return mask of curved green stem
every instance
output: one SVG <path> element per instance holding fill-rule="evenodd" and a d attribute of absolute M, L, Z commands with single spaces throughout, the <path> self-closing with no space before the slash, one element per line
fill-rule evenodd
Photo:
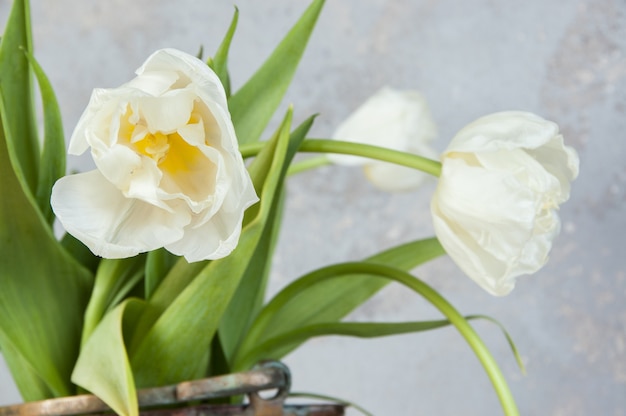
<path fill-rule="evenodd" d="M 331 164 L 331 161 L 325 156 L 318 156 L 309 158 L 308 158 L 292 164 L 289 168 L 287 174 L 292 175 L 300 173 L 304 171 Z"/>
<path fill-rule="evenodd" d="M 465 339 L 481 363 L 493 385 L 506 416 L 518 416 L 519 412 L 514 399 L 506 381 L 498 365 L 483 341 L 464 316 L 459 313 L 452 305 L 435 290 L 425 283 L 405 271 L 385 265 L 363 262 L 356 262 L 328 266 L 311 272 L 289 285 L 271 300 L 259 314 L 250 329 L 247 337 L 244 341 L 241 350 L 246 351 L 251 349 L 270 322 L 273 312 L 279 309 L 298 293 L 316 284 L 320 281 L 337 278 L 343 276 L 366 274 L 377 276 L 398 282 L 410 288 L 425 298 L 443 314 Z M 244 367 L 249 364 L 241 362 L 236 368 Z"/>
<path fill-rule="evenodd" d="M 434 176 L 439 176 L 441 171 L 441 163 L 421 156 L 382 147 L 336 140 L 320 139 L 306 139 L 302 144 L 298 150 L 299 152 L 316 153 L 335 153 L 359 156 L 392 163 L 416 169 L 430 174 Z M 250 144 L 241 145 L 240 150 L 244 158 L 251 157 L 259 153 L 265 144 L 265 142 L 258 142 Z"/>

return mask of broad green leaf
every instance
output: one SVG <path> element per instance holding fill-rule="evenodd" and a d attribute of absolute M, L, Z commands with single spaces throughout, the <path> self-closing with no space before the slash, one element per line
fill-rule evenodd
<path fill-rule="evenodd" d="M 179 259 L 179 257 L 169 252 L 163 248 L 155 250 L 148 253 L 146 261 L 145 276 L 145 286 L 144 295 L 146 299 L 150 299 L 152 295 L 161 282 L 169 272 Z"/>
<path fill-rule="evenodd" d="M 234 35 L 237 25 L 239 12 L 236 6 L 235 11 L 231 23 L 227 32 L 214 57 L 209 59 L 207 63 L 218 76 L 224 87 L 227 97 L 230 97 L 231 93 L 231 86 L 228 68 L 228 55 L 232 39 Z"/>
<path fill-rule="evenodd" d="M 315 337 L 334 335 L 367 338 L 379 337 L 431 330 L 450 325 L 449 320 L 434 320 L 430 321 L 416 321 L 410 322 L 388 323 L 342 322 L 319 323 L 292 330 L 269 339 L 255 346 L 243 357 L 237 362 L 237 368 L 241 369 L 246 368 L 261 360 L 274 359 L 278 360 L 284 356 L 283 351 L 294 344 L 300 344 Z"/>
<path fill-rule="evenodd" d="M 257 191 L 261 199 L 254 218 L 247 222 L 242 232 L 237 248 L 228 256 L 222 259 L 211 261 L 184 289 L 160 315 L 145 335 L 141 335 L 131 346 L 130 357 L 136 380 L 138 386 L 161 385 L 174 383 L 203 376 L 205 371 L 211 343 L 223 314 L 239 283 L 248 266 L 248 262 L 258 247 L 260 239 L 276 206 L 289 160 L 286 155 L 290 137 L 291 109 L 274 140 L 268 144 L 266 151 L 261 153 L 250 168 L 251 176 L 254 184 L 261 184 Z M 153 299 L 158 300 L 170 277 L 169 275 L 155 292 Z M 269 169 L 264 168 L 269 162 Z"/>
<path fill-rule="evenodd" d="M 83 345 L 87 341 L 106 313 L 117 306 L 139 282 L 144 275 L 145 255 L 139 255 L 131 258 L 115 259 L 103 259 L 100 263 L 96 274 L 93 288 L 85 314 L 85 318 L 82 335 L 82 341 Z"/>
<path fill-rule="evenodd" d="M 315 0 L 311 4 L 270 56 L 251 78 L 234 94 L 229 98 L 229 107 L 237 135 L 240 144 L 254 142 L 258 140 L 281 101 L 292 79 L 298 64 L 307 44 L 308 40 L 323 6 L 325 0 Z"/>
<path fill-rule="evenodd" d="M 158 311 L 157 316 L 173 303 L 178 295 L 185 290 L 188 286 L 202 270 L 206 268 L 210 261 L 205 261 L 189 263 L 183 258 L 179 258 L 163 279 L 155 288 L 151 296 L 148 300 L 153 311 Z M 149 327 L 156 318 L 148 318 L 148 315 L 141 320 L 140 326 L 144 326 Z"/>
<path fill-rule="evenodd" d="M 71 257 L 54 237 L 50 228 L 38 208 L 32 194 L 23 188 L 10 160 L 6 137 L 11 132 L 5 128 L 8 115 L 0 100 L 0 192 L 3 196 L 0 200 L 0 318 L 0 341 L 3 348 L 11 348 L 20 352 L 19 363 L 8 366 L 29 366 L 47 387 L 50 395 L 59 396 L 74 394 L 74 388 L 70 382 L 70 376 L 79 348 L 83 314 L 92 284 L 92 275 Z M 21 391 L 23 398 L 28 401 L 46 399 L 31 391 Z"/>
<path fill-rule="evenodd" d="M 256 250 L 248 261 L 248 265 L 230 302 L 219 323 L 219 335 L 222 353 L 226 359 L 228 365 L 231 361 L 239 343 L 244 336 L 255 315 L 261 308 L 271 265 L 272 256 L 280 227 L 282 206 L 284 201 L 284 195 L 278 195 L 280 201 L 274 215 L 269 218 L 261 236 Z"/>
<path fill-rule="evenodd" d="M 332 279 L 321 282 L 310 288 L 305 292 L 301 292 L 296 295 L 282 308 L 272 316 L 272 323 L 255 342 L 261 342 L 280 333 L 315 323 L 339 321 L 349 313 L 362 304 L 386 285 L 390 281 L 367 275 L 363 275 L 348 279 Z M 370 257 L 367 261 L 389 265 L 405 270 L 410 270 L 444 253 L 443 249 L 435 237 L 406 243 Z M 296 348 L 298 344 L 294 344 L 292 349 Z"/>
<path fill-rule="evenodd" d="M 30 24 L 30 8 L 27 0 L 14 0 L 11 11 L 0 47 L 0 96 L 6 113 L 4 123 L 5 134 L 13 165 L 18 178 L 22 186 L 32 194 L 35 195 L 38 176 L 39 157 L 39 144 L 36 126 L 36 116 L 34 107 L 32 78 L 28 61 L 24 51 L 32 53 L 32 40 Z"/>
<path fill-rule="evenodd" d="M 2 354 L 6 362 L 13 379 L 18 389 L 21 393 L 23 397 L 53 397 L 54 395 L 50 390 L 45 382 L 38 376 L 36 372 L 23 357 L 19 351 L 15 349 L 9 341 L 5 339 L 0 339 L 0 345 L 2 345 Z M 3 335 L 0 331 L 0 337 Z"/>
<path fill-rule="evenodd" d="M 65 233 L 61 240 L 61 244 L 66 251 L 79 263 L 86 268 L 94 275 L 101 260 L 101 258 L 95 255 L 79 240 L 74 237 L 69 233 Z"/>
<path fill-rule="evenodd" d="M 227 374 L 231 373 L 229 360 L 226 356 L 220 340 L 220 335 L 219 330 L 213 338 L 211 344 L 211 349 L 209 355 L 209 361 L 206 376 L 210 377 L 213 376 Z M 224 403 L 229 403 L 231 400 L 225 400 Z"/>
<path fill-rule="evenodd" d="M 83 347 L 72 376 L 72 381 L 96 395 L 118 414 L 126 416 L 138 416 L 137 396 L 133 376 L 126 351 L 125 340 L 128 336 L 128 331 L 132 330 L 145 305 L 143 301 L 131 298 L 126 300 L 108 313 L 96 328 Z"/>
<path fill-rule="evenodd" d="M 220 322 L 219 338 L 222 343 L 224 354 L 230 362 L 241 340 L 245 334 L 252 320 L 261 308 L 264 300 L 266 287 L 269 276 L 274 251 L 282 219 L 282 213 L 284 202 L 284 195 L 282 195 L 276 209 L 270 217 L 257 249 L 249 260 L 249 265 L 229 305 Z M 294 144 L 302 141 L 312 126 L 315 117 L 311 117 L 292 132 L 290 142 Z M 287 158 L 291 159 L 297 148 L 292 145 L 287 151 Z"/>
<path fill-rule="evenodd" d="M 55 218 L 50 205 L 50 199 L 52 187 L 56 180 L 65 174 L 66 164 L 64 135 L 60 110 L 52 87 L 42 68 L 31 54 L 26 51 L 26 55 L 37 78 L 41 95 L 43 105 L 44 125 L 44 132 L 43 147 L 41 156 L 37 186 L 35 195 L 39 208 L 49 224 L 52 224 Z"/>
<path fill-rule="evenodd" d="M 405 271 L 388 265 L 365 262 L 357 262 L 334 265 L 313 271 L 290 284 L 271 300 L 261 312 L 253 324 L 249 333 L 252 340 L 257 339 L 259 334 L 268 329 L 271 319 L 275 312 L 291 301 L 297 294 L 317 285 L 320 281 L 340 279 L 353 279 L 357 276 L 368 275 L 399 283 L 411 289 L 430 303 L 442 313 L 459 332 L 472 349 L 484 368 L 494 387 L 506 415 L 519 415 L 518 410 L 507 383 L 497 363 L 480 337 L 466 319 L 446 300 L 436 291 L 424 282 Z M 253 357 L 247 356 L 256 344 L 246 344 L 245 353 L 238 357 L 233 369 L 237 371 L 248 366 Z"/>
<path fill-rule="evenodd" d="M 272 338 L 256 346 L 242 358 L 242 362 L 253 363 L 263 359 L 269 359 L 278 360 L 285 355 L 284 351 L 290 349 L 292 345 L 302 343 L 314 337 L 334 335 L 364 338 L 370 338 L 433 330 L 451 325 L 450 320 L 431 320 L 425 321 L 401 322 L 397 323 L 341 322 L 319 323 L 292 330 Z M 525 374 L 525 368 L 520 355 L 512 338 L 500 322 L 490 317 L 483 315 L 469 315 L 464 318 L 468 320 L 480 319 L 489 321 L 499 327 L 506 339 L 521 371 Z"/>

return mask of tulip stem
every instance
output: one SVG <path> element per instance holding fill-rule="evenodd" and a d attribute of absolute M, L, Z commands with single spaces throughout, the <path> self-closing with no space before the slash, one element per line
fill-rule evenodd
<path fill-rule="evenodd" d="M 389 149 L 382 147 L 336 140 L 322 139 L 307 139 L 302 144 L 298 150 L 299 152 L 314 153 L 331 153 L 344 154 L 364 157 L 396 164 L 416 169 L 438 177 L 441 171 L 441 163 L 437 161 L 413 154 Z M 240 150 L 244 158 L 254 156 L 260 152 L 264 146 L 266 142 L 255 142 L 257 143 L 248 144 L 241 146 Z M 314 167 L 320 166 L 329 162 L 321 163 L 322 159 L 315 158 L 313 162 L 302 161 L 302 166 L 297 167 L 294 173 L 299 172 Z"/>
<path fill-rule="evenodd" d="M 304 171 L 331 164 L 332 163 L 325 155 L 308 158 L 292 164 L 289 168 L 287 174 L 292 175 L 300 173 Z"/>

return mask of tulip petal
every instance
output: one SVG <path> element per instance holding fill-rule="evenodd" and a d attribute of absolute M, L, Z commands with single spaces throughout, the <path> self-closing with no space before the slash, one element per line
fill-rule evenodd
<path fill-rule="evenodd" d="M 433 221 L 438 239 L 446 242 L 445 249 L 448 254 L 463 271 L 487 292 L 493 295 L 500 296 L 506 295 L 512 291 L 515 285 L 515 280 L 505 275 L 505 269 L 503 263 L 494 258 L 484 251 L 481 246 L 474 241 L 464 230 L 458 228 L 446 221 L 446 218 L 440 215 L 436 206 L 430 206 L 433 213 Z"/>
<path fill-rule="evenodd" d="M 175 215 L 140 200 L 127 198 L 98 171 L 94 171 L 63 177 L 53 187 L 51 200 L 54 212 L 67 231 L 85 244 L 94 254 L 107 258 L 119 258 L 130 257 L 142 252 L 153 250 L 180 239 L 183 235 L 182 228 L 191 221 L 189 215 L 179 212 Z"/>
<path fill-rule="evenodd" d="M 398 91 L 388 88 L 382 88 L 364 103 L 342 123 L 338 127 L 333 136 L 334 139 L 383 147 L 417 154 L 428 157 L 435 157 L 435 151 L 427 144 L 436 136 L 436 129 L 429 112 L 425 99 L 416 91 Z M 376 186 L 387 191 L 407 191 L 415 188 L 423 182 L 427 175 L 415 170 L 365 158 L 338 154 L 326 155 L 331 162 L 347 166 L 364 165 L 367 178 Z"/>
<path fill-rule="evenodd" d="M 178 81 L 179 77 L 178 73 L 170 69 L 171 70 L 153 71 L 142 72 L 140 77 L 137 77 L 125 84 L 124 86 L 142 91 L 152 96 L 159 96 L 166 92 L 173 85 Z M 140 74 L 139 70 L 135 73 Z"/>
<path fill-rule="evenodd" d="M 428 179 L 428 175 L 414 169 L 389 163 L 371 163 L 364 166 L 366 176 L 370 182 L 380 189 L 390 192 L 405 192 L 419 187 L 422 183 Z"/>
<path fill-rule="evenodd" d="M 155 52 L 137 72 L 136 78 L 118 88 L 95 90 L 72 136 L 70 151 L 81 152 L 90 147 L 98 171 L 67 177 L 58 182 L 53 205 L 66 229 L 98 254 L 110 258 L 125 257 L 162 247 L 171 247 L 174 252 L 194 261 L 226 255 L 237 245 L 244 209 L 258 200 L 238 147 L 238 143 L 229 113 L 225 93 L 219 79 L 207 65 L 198 59 L 181 51 L 167 49 Z"/>
<path fill-rule="evenodd" d="M 179 75 L 179 80 L 178 84 L 173 84 L 171 88 L 181 88 L 191 84 L 195 85 L 196 92 L 200 90 L 207 94 L 208 98 L 207 102 L 214 102 L 222 108 L 228 108 L 224 89 L 217 75 L 204 63 L 198 59 L 190 55 L 178 50 L 169 48 L 159 50 L 152 54 L 140 68 L 136 72 L 137 75 L 141 75 L 155 71 L 171 71 L 175 69 Z"/>
<path fill-rule="evenodd" d="M 193 108 L 195 95 L 189 90 L 175 90 L 157 97 L 143 97 L 139 99 L 138 105 L 141 116 L 144 118 L 148 128 L 151 133 L 160 132 L 164 134 L 169 134 L 175 132 L 181 126 L 186 125 L 189 119 Z"/>
<path fill-rule="evenodd" d="M 482 253 L 488 253 L 490 258 L 511 262 L 511 268 L 515 269 L 515 259 L 520 256 L 520 252 L 532 235 L 536 209 L 532 193 L 520 187 L 515 177 L 505 172 L 497 172 L 466 166 L 463 161 L 448 160 L 444 166 L 445 172 L 442 172 L 442 179 L 436 193 L 437 207 L 441 217 L 454 224 L 456 229 L 462 230 L 468 241 L 477 242 L 482 249 Z M 476 203 L 478 195 L 481 203 Z M 445 180 L 451 177 L 455 180 Z"/>
<path fill-rule="evenodd" d="M 576 151 L 572 148 L 564 145 L 563 136 L 557 135 L 544 146 L 538 149 L 532 149 L 528 150 L 528 154 L 536 160 L 552 175 L 559 181 L 561 191 L 558 196 L 558 204 L 569 199 L 570 191 L 570 182 L 574 180 L 578 175 L 579 169 L 579 159 Z"/>
<path fill-rule="evenodd" d="M 172 151 L 161 165 L 163 176 L 159 187 L 164 192 L 162 198 L 167 199 L 177 198 L 185 200 L 192 211 L 196 213 L 215 205 L 219 206 L 229 188 L 230 182 L 220 166 L 224 164 L 222 156 L 215 149 L 207 148 L 194 148 L 195 157 L 190 158 Z M 183 165 L 185 168 L 176 168 Z"/>
<path fill-rule="evenodd" d="M 116 103 L 111 103 L 109 90 L 97 88 L 93 90 L 88 106 L 85 111 L 81 116 L 74 130 L 70 139 L 68 151 L 68 154 L 79 155 L 85 152 L 91 144 L 89 139 L 94 135 L 102 132 L 94 132 L 90 129 L 90 125 L 95 117 L 110 118 L 117 109 Z"/>
<path fill-rule="evenodd" d="M 560 229 L 560 221 L 556 211 L 559 205 L 569 197 L 570 182 L 578 174 L 578 157 L 574 150 L 565 146 L 555 124 L 530 113 L 516 112 L 504 112 L 486 116 L 463 128 L 454 138 L 443 156 L 441 176 L 431 204 L 432 217 L 437 237 L 456 264 L 471 278 L 492 295 L 505 295 L 514 288 L 516 277 L 536 272 L 546 263 L 553 241 Z"/>
<path fill-rule="evenodd" d="M 222 258 L 230 254 L 236 246 L 241 232 L 241 225 L 245 209 L 257 202 L 258 198 L 253 188 L 249 187 L 240 195 L 230 195 L 218 212 L 209 219 L 199 225 L 192 224 L 185 228 L 184 238 L 164 246 L 167 250 L 175 254 L 184 256 L 189 263 L 202 260 L 210 260 Z"/>
<path fill-rule="evenodd" d="M 533 149 L 539 148 L 547 143 L 558 134 L 558 125 L 531 113 L 519 111 L 506 111 L 488 115 L 480 118 L 466 126 L 457 133 L 447 148 L 445 152 L 464 152 L 468 153 L 496 151 L 498 150 Z"/>

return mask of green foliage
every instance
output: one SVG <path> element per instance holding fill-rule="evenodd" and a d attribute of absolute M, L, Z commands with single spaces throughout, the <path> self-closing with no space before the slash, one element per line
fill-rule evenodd
<path fill-rule="evenodd" d="M 506 381 L 493 357 L 479 336 L 464 317 L 446 300 L 437 292 L 421 280 L 400 269 L 381 264 L 361 262 L 359 263 L 347 263 L 330 266 L 314 271 L 295 281 L 279 293 L 261 312 L 253 324 L 249 333 L 251 339 L 259 339 L 259 335 L 270 328 L 270 323 L 275 312 L 294 298 L 298 293 L 303 292 L 322 281 L 365 275 L 374 276 L 399 283 L 413 290 L 438 309 L 463 337 L 479 359 L 492 383 L 506 415 L 518 415 L 517 408 Z M 339 325 L 315 326 L 309 329 L 315 332 L 351 332 L 360 336 L 379 336 L 390 335 L 394 330 L 398 333 L 404 333 L 411 330 L 418 330 L 432 329 L 441 325 L 437 323 L 429 322 L 419 324 L 414 322 L 412 323 L 363 326 L 351 324 Z M 259 359 L 272 358 L 271 343 L 261 344 L 260 348 L 248 342 L 243 353 L 237 358 L 235 369 L 245 368 Z M 307 334 L 294 332 L 284 335 L 284 340 L 278 339 L 274 344 L 284 341 L 290 342 L 297 337 L 305 338 Z M 255 351 L 264 355 L 254 355 Z"/>
<path fill-rule="evenodd" d="M 75 369 L 72 375 L 72 381 L 79 385 L 96 394 L 112 408 L 118 415 L 133 416 L 138 416 L 138 405 L 135 385 L 125 346 L 125 341 L 141 313 L 145 305 L 143 301 L 131 298 L 126 300 L 107 314 L 83 347 Z"/>
<path fill-rule="evenodd" d="M 33 101 L 33 84 L 28 61 L 25 51 L 32 54 L 32 38 L 30 26 L 30 8 L 27 0 L 15 0 L 7 23 L 0 47 L 0 95 L 5 112 L 4 121 L 5 138 L 15 172 L 25 192 L 35 195 L 37 187 L 39 160 L 39 145 L 36 127 L 36 118 Z"/>
<path fill-rule="evenodd" d="M 30 53 L 25 52 L 38 81 L 43 105 L 44 125 L 43 147 L 40 160 L 39 172 L 35 195 L 37 203 L 43 215 L 51 226 L 55 218 L 50 205 L 51 190 L 56 180 L 65 174 L 66 165 L 65 160 L 65 142 L 60 110 L 51 84 L 40 65 Z"/>
<path fill-rule="evenodd" d="M 0 179 L 2 197 L 0 201 L 0 303 L 0 347 L 24 400 L 36 400 L 76 393 L 69 379 L 79 350 L 82 315 L 91 289 L 92 279 L 91 273 L 72 258 L 54 237 L 50 226 L 51 216 L 48 202 L 43 200 L 51 185 L 48 175 L 57 175 L 63 165 L 64 153 L 59 154 L 60 130 L 58 111 L 50 86 L 39 67 L 32 61 L 41 84 L 47 128 L 41 165 L 35 125 L 36 121 L 32 101 L 32 83 L 28 57 L 31 51 L 29 11 L 27 2 L 19 0 L 14 2 L 0 49 Z M 45 170 L 44 179 L 38 175 L 40 166 Z"/>
<path fill-rule="evenodd" d="M 276 214 L 286 172 L 290 159 L 287 155 L 290 141 L 304 139 L 303 133 L 296 138 L 289 134 L 291 123 L 291 111 L 289 111 L 280 129 L 250 168 L 254 183 L 260 185 L 257 191 L 262 198 L 254 217 L 250 219 L 244 228 L 238 246 L 232 254 L 223 259 L 202 263 L 202 267 L 191 265 L 192 273 L 187 273 L 182 258 L 156 289 L 151 299 L 146 303 L 142 314 L 134 318 L 132 339 L 117 339 L 116 343 L 108 345 L 108 349 L 115 349 L 116 363 L 106 366 L 106 377 L 99 377 L 96 382 L 89 379 L 89 386 L 84 385 L 86 374 L 93 374 L 89 369 L 92 362 L 112 359 L 103 356 L 97 348 L 84 348 L 76 367 L 74 381 L 100 396 L 115 391 L 116 386 L 146 386 L 170 384 L 203 376 L 212 340 L 218 328 L 221 318 L 244 275 L 255 266 L 250 260 L 256 258 L 256 250 L 263 252 L 267 249 L 261 241 L 271 223 L 269 219 Z M 103 337 L 108 331 L 100 328 L 108 319 L 108 314 L 88 340 L 86 346 L 94 344 L 93 337 Z M 187 284 L 183 286 L 167 283 L 181 275 L 186 275 Z M 125 390 L 114 397 L 114 401 L 119 402 L 133 394 L 130 390 Z M 132 364 L 134 383 L 126 383 Z M 119 314 L 114 328 L 118 328 L 121 318 Z M 169 289 L 174 287 L 180 291 L 174 294 Z M 127 355 L 125 345 L 131 345 Z"/>
<path fill-rule="evenodd" d="M 324 3 L 324 0 L 315 0 L 276 48 L 272 54 L 250 79 L 228 100 L 232 118 L 240 144 L 250 143 L 258 140 L 281 101 L 290 83 Z"/>
<path fill-rule="evenodd" d="M 85 319 L 81 338 L 83 344 L 88 340 L 91 334 L 103 318 L 105 314 L 114 308 L 126 298 L 133 288 L 138 285 L 141 280 L 144 276 L 145 255 L 141 255 L 130 258 L 122 259 L 103 259 L 100 263 L 95 278 L 95 280 L 89 303 L 85 311 Z"/>
<path fill-rule="evenodd" d="M 516 414 L 516 408 L 499 368 L 467 320 L 485 319 L 502 326 L 492 318 L 478 315 L 463 317 L 442 296 L 407 271 L 445 253 L 436 238 L 413 241 L 375 255 L 363 262 L 329 266 L 298 278 L 263 307 L 264 297 L 284 210 L 286 180 L 296 153 L 336 151 L 386 160 L 437 174 L 440 164 L 400 152 L 335 141 L 305 140 L 315 117 L 311 117 L 292 130 L 292 107 L 288 111 L 274 135 L 266 142 L 258 141 L 286 92 L 325 1 L 315 0 L 256 73 L 232 97 L 227 59 L 238 20 L 238 9 L 215 56 L 207 61 L 224 85 L 243 156 L 256 156 L 247 168 L 260 201 L 246 211 L 238 247 L 228 256 L 219 260 L 191 263 L 162 249 L 127 259 L 99 259 L 71 235 L 57 242 L 51 227 L 55 219 L 49 203 L 52 186 L 65 170 L 64 139 L 59 108 L 50 82 L 32 54 L 28 1 L 15 0 L 0 47 L 0 186 L 0 289 L 0 348 L 25 401 L 76 394 L 76 384 L 100 397 L 118 414 L 137 416 L 137 388 L 171 384 L 220 372 L 245 370 L 264 358 L 280 358 L 314 336 L 339 335 L 369 338 L 434 329 L 453 324 L 477 355 L 491 379 L 507 414 Z M 340 321 L 391 281 L 399 282 L 419 294 L 441 311 L 445 319 L 391 323 L 353 323 Z M 39 145 L 33 101 L 32 73 L 36 75 L 43 103 L 44 126 L 43 147 Z M 504 332 L 519 364 L 523 367 L 510 336 Z M 318 160 L 296 169 L 313 168 L 326 162 Z"/>
<path fill-rule="evenodd" d="M 152 295 L 179 258 L 162 248 L 149 252 L 147 255 L 145 270 L 144 293 L 146 299 L 150 299 Z"/>
<path fill-rule="evenodd" d="M 101 258 L 95 255 L 80 241 L 67 232 L 61 239 L 61 245 L 73 258 L 93 274 L 95 274 Z"/>
<path fill-rule="evenodd" d="M 281 223 L 284 200 L 284 194 L 282 191 L 277 198 L 277 207 L 269 218 L 258 246 L 250 260 L 248 267 L 229 305 L 220 322 L 219 338 L 229 366 L 238 346 L 248 329 L 251 321 L 260 309 L 264 300 L 265 290 L 270 273 L 270 269 Z M 314 117 L 311 117 L 295 129 L 291 135 L 286 157 L 290 160 L 294 157 L 298 144 L 302 142 L 312 125 Z M 287 174 L 284 165 L 282 175 Z"/>
<path fill-rule="evenodd" d="M 37 400 L 47 398 L 55 397 L 55 393 L 50 388 L 46 382 L 29 363 L 20 350 L 7 340 L 0 339 L 0 343 L 2 346 L 2 354 L 17 386 L 22 397 L 26 400 Z"/>
<path fill-rule="evenodd" d="M 12 348 L 13 352 L 21 356 L 18 361 L 32 369 L 54 395 L 66 395 L 74 392 L 68 378 L 79 348 L 82 315 L 91 286 L 91 274 L 69 256 L 54 237 L 46 220 L 40 212 L 32 195 L 25 192 L 12 168 L 9 158 L 6 134 L 8 130 L 3 130 L 0 139 L 0 175 L 4 197 L 0 199 L 0 276 L 0 323 L 0 344 L 3 350 Z M 26 401 L 47 398 L 32 395 L 26 381 L 20 380 L 21 374 L 16 374 L 16 381 Z M 6 113 L 2 107 L 2 125 L 5 125 Z"/>
<path fill-rule="evenodd" d="M 291 112 L 289 112 L 278 133 L 250 168 L 254 183 L 262 183 L 262 187 L 256 189 L 261 198 L 256 215 L 243 229 L 238 246 L 233 253 L 223 259 L 212 261 L 203 269 L 162 313 L 151 328 L 131 350 L 131 362 L 136 374 L 136 381 L 138 386 L 170 384 L 202 376 L 204 368 L 199 368 L 198 363 L 206 362 L 211 341 L 219 325 L 220 320 L 257 250 L 264 232 L 269 225 L 269 219 L 276 211 L 288 161 L 286 154 L 290 137 Z M 184 328 L 179 324 L 185 322 Z"/>
<path fill-rule="evenodd" d="M 231 86 L 228 68 L 228 55 L 230 47 L 237 25 L 239 12 L 237 8 L 235 7 L 234 15 L 228 30 L 214 57 L 209 59 L 207 63 L 214 71 L 218 76 L 222 83 L 227 97 L 230 97 L 231 93 Z"/>
<path fill-rule="evenodd" d="M 304 291 L 295 293 L 286 303 L 279 308 L 274 309 L 267 324 L 255 331 L 250 331 L 246 339 L 246 345 L 250 346 L 263 343 L 278 335 L 299 328 L 319 323 L 337 322 L 363 303 L 385 286 L 390 281 L 367 275 L 359 275 L 351 278 L 331 279 L 322 281 Z M 383 264 L 396 267 L 406 271 L 445 253 L 435 237 L 408 243 L 395 247 L 369 258 L 369 262 Z M 290 344 L 283 344 L 277 357 L 282 357 L 300 345 L 301 341 Z"/>

